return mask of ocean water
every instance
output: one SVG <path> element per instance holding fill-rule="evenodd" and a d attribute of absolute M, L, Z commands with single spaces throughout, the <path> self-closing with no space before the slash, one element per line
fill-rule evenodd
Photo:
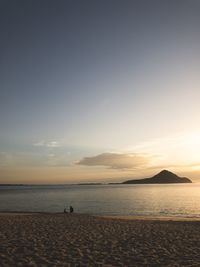
<path fill-rule="evenodd" d="M 160 185 L 155 185 L 46 185 L 24 186 L 0 186 L 0 211 L 19 211 L 62 212 L 63 210 L 71 205 L 74 207 L 75 212 L 98 215 L 130 215 L 157 216 L 200 217 L 200 184 L 172 184 Z"/>

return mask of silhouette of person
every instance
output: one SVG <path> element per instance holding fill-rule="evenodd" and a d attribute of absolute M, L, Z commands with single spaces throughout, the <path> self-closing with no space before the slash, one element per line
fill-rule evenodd
<path fill-rule="evenodd" d="M 73 207 L 71 205 L 70 207 L 70 213 L 73 213 L 74 211 Z"/>

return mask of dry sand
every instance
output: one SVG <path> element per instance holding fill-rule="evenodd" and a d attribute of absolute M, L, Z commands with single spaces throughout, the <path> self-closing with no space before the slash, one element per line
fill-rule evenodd
<path fill-rule="evenodd" d="M 19 214 L 4 214 L 0 216 L 0 266 L 26 266 L 75 266 L 80 267 L 85 266 L 105 266 L 109 267 L 114 266 L 167 266 L 171 267 L 176 266 L 200 266 L 200 221 L 194 221 L 140 220 L 127 220 L 95 217 L 86 215 L 72 214 L 25 214 L 22 216 Z"/>

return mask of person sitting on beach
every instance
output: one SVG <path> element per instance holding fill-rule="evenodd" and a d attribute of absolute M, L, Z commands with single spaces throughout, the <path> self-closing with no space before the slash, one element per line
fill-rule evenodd
<path fill-rule="evenodd" d="M 73 207 L 71 205 L 70 207 L 70 213 L 73 213 L 74 211 Z"/>

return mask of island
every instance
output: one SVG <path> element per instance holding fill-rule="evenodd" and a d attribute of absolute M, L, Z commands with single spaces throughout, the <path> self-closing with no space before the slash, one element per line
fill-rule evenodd
<path fill-rule="evenodd" d="M 163 170 L 154 176 L 150 178 L 139 179 L 135 180 L 128 180 L 121 183 L 123 184 L 160 184 L 177 183 L 192 183 L 192 181 L 188 178 L 184 177 L 180 177 L 173 173 L 167 170 Z"/>

